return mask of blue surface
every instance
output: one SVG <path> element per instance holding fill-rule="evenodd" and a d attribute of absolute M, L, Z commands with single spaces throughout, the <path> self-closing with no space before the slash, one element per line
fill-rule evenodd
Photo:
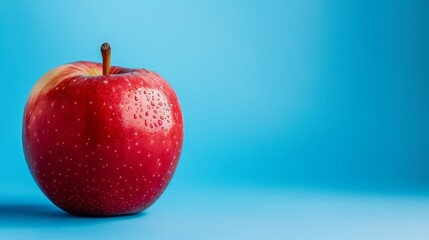
<path fill-rule="evenodd" d="M 193 1 L 67 1 L 0 1 L 0 57 L 2 115 L 0 123 L 0 238 L 29 237 L 95 237 L 100 235 L 119 236 L 122 226 L 129 226 L 128 235 L 135 238 L 220 239 L 286 239 L 385 239 L 422 238 L 429 233 L 423 228 L 429 216 L 427 193 L 429 188 L 429 25 L 429 1 L 337 1 L 333 0 L 247 1 L 241 0 Z M 34 83 L 47 71 L 61 64 L 81 60 L 100 61 L 99 45 L 106 40 L 112 45 L 112 64 L 131 68 L 144 67 L 158 72 L 168 80 L 176 91 L 182 104 L 185 121 L 185 139 L 182 157 L 176 174 L 165 195 L 145 214 L 130 217 L 107 219 L 89 219 L 75 218 L 62 214 L 43 197 L 32 180 L 24 160 L 21 143 L 21 122 L 25 101 Z"/>
<path fill-rule="evenodd" d="M 46 199 L 41 196 L 29 199 L 14 200 L 13 204 L 4 199 L 0 200 L 0 239 L 190 239 L 280 239 L 345 239 L 352 240 L 359 239 L 372 240 L 387 239 L 391 240 L 402 239 L 428 239 L 429 196 L 409 196 L 362 194 L 295 189 L 281 190 L 277 189 L 243 189 L 233 188 L 211 189 L 194 189 L 167 191 L 155 205 L 143 214 L 113 218 L 76 218 L 62 212 L 48 203 Z"/>

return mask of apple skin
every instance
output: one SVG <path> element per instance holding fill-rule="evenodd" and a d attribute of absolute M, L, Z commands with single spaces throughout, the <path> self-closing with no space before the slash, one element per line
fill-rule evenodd
<path fill-rule="evenodd" d="M 102 64 L 90 62 L 76 62 L 61 66 L 49 72 L 38 81 L 28 98 L 24 113 L 23 124 L 23 145 L 27 164 L 35 181 L 46 196 L 58 207 L 74 215 L 91 216 L 108 216 L 138 213 L 144 210 L 157 200 L 170 182 L 179 160 L 184 135 L 182 114 L 177 96 L 169 84 L 157 73 L 143 69 L 130 69 L 111 66 L 110 75 L 102 75 Z"/>

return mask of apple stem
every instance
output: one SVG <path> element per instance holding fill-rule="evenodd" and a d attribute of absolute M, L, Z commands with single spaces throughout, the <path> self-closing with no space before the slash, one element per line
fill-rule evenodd
<path fill-rule="evenodd" d="M 101 50 L 103 62 L 103 75 L 109 75 L 110 73 L 110 61 L 111 49 L 110 45 L 106 42 L 101 45 Z"/>

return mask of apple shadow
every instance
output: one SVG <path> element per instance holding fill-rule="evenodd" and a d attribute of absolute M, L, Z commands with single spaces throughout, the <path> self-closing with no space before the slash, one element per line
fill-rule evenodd
<path fill-rule="evenodd" d="M 51 228 L 55 227 L 62 228 L 69 226 L 87 226 L 100 224 L 104 224 L 115 221 L 131 220 L 146 215 L 146 212 L 130 215 L 110 217 L 82 217 L 69 214 L 52 205 L 44 204 L 11 203 L 0 202 L 0 228 Z"/>

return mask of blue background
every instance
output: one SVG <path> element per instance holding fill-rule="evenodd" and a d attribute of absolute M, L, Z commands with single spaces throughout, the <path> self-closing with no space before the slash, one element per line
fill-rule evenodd
<path fill-rule="evenodd" d="M 82 237 L 129 235 L 134 238 L 223 239 L 329 238 L 366 239 L 411 237 L 416 239 L 429 233 L 425 224 L 429 218 L 429 46 L 429 3 L 425 1 L 337 1 L 333 0 L 273 1 L 218 0 L 214 1 L 27 1 L 0 1 L 0 99 L 1 103 L 0 137 L 0 237 Z M 155 70 L 170 82 L 180 99 L 185 120 L 185 140 L 181 160 L 173 181 L 161 199 L 144 214 L 130 217 L 103 219 L 86 219 L 71 217 L 54 208 L 38 190 L 26 167 L 21 144 L 21 122 L 25 101 L 34 83 L 47 71 L 62 64 L 79 60 L 100 61 L 99 46 L 106 40 L 112 45 L 112 65 Z M 121 230 L 125 226 L 131 230 L 125 233 Z"/>

